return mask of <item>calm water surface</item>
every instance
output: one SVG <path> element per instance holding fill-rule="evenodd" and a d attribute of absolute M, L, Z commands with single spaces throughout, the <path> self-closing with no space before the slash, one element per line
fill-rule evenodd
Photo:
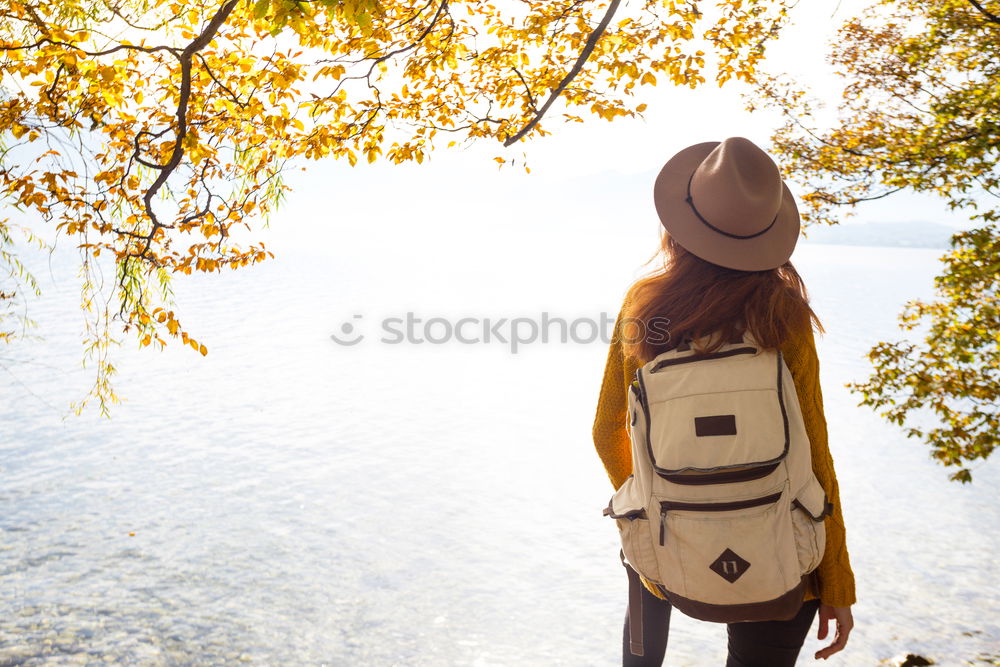
<path fill-rule="evenodd" d="M 514 355 L 502 345 L 379 344 L 379 319 L 411 311 L 429 317 L 612 316 L 640 255 L 596 237 L 578 239 L 574 253 L 552 261 L 541 251 L 498 240 L 489 254 L 434 256 L 431 244 L 364 242 L 325 255 L 277 247 L 278 259 L 244 271 L 192 279 L 177 287 L 183 324 L 212 351 L 205 359 L 187 349 L 136 352 L 131 341 L 116 352 L 118 389 L 128 400 L 108 422 L 92 415 L 65 418 L 67 403 L 85 393 L 90 371 L 80 371 L 78 289 L 65 262 L 40 271 L 47 298 L 30 306 L 46 340 L 3 351 L 0 415 L 0 665 L 82 664 L 613 665 L 619 660 L 627 581 L 618 562 L 615 527 L 600 514 L 612 490 L 589 439 L 606 349 L 603 344 L 530 344 Z M 973 486 L 951 484 L 920 447 L 861 407 L 842 385 L 867 373 L 863 354 L 874 341 L 894 335 L 894 315 L 907 298 L 928 294 L 939 251 L 802 245 L 794 256 L 829 332 L 819 342 L 826 410 L 858 585 L 857 625 L 848 650 L 829 664 L 873 665 L 902 651 L 922 652 L 943 664 L 966 664 L 1000 646 L 997 466 L 979 468 Z M 676 613 L 667 665 L 722 665 L 725 626 L 697 623 Z M 333 344 L 329 338 L 346 320 L 367 337 L 353 348 Z M 802 662 L 808 664 L 819 643 L 810 638 Z M 365 263 L 381 247 L 385 262 Z"/>

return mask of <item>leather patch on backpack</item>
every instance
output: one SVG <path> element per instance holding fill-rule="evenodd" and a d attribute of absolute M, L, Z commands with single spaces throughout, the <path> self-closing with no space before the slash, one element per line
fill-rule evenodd
<path fill-rule="evenodd" d="M 733 583 L 743 575 L 750 568 L 750 563 L 728 548 L 709 566 L 711 570 L 731 583 Z"/>
<path fill-rule="evenodd" d="M 700 437 L 705 436 L 736 435 L 737 433 L 735 415 L 730 414 L 728 415 L 718 415 L 699 417 L 695 417 L 695 424 L 696 436 Z"/>

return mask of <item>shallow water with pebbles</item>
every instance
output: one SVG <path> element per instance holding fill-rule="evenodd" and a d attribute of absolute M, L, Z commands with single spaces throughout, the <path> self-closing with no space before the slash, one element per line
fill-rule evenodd
<path fill-rule="evenodd" d="M 176 287 L 185 326 L 211 349 L 207 358 L 175 345 L 164 353 L 118 349 L 116 387 L 128 400 L 108 422 L 89 414 L 61 419 L 91 377 L 80 365 L 78 294 L 68 262 L 40 272 L 48 295 L 29 312 L 48 340 L 5 350 L 0 412 L 0 665 L 98 664 L 611 665 L 619 659 L 626 581 L 618 560 L 615 527 L 600 515 L 611 491 L 589 439 L 606 349 L 602 343 L 527 343 L 515 354 L 500 344 L 380 344 L 373 333 L 379 318 L 412 310 L 429 317 L 557 315 L 582 318 L 617 312 L 622 284 L 609 285 L 608 275 L 578 270 L 572 288 L 551 279 L 553 268 L 525 249 L 515 270 L 480 256 L 408 265 L 402 252 L 377 268 L 362 262 L 363 252 L 321 255 L 277 247 L 278 259 L 234 274 L 193 278 Z M 932 657 L 940 664 L 964 664 L 1000 645 L 1000 596 L 995 585 L 1000 541 L 996 464 L 977 469 L 972 486 L 952 484 L 920 447 L 871 414 L 842 385 L 865 375 L 864 353 L 874 341 L 895 335 L 893 317 L 905 299 L 928 294 L 939 251 L 802 245 L 794 256 L 829 332 L 818 340 L 827 415 L 858 586 L 857 627 L 839 665 L 871 665 L 907 650 Z M 670 665 L 721 665 L 725 629 L 676 616 L 668 650 Z M 635 254 L 594 237 L 576 259 L 611 255 L 630 270 Z M 366 338 L 356 346 L 335 345 L 329 337 L 350 320 Z M 803 652 L 810 657 L 820 644 L 810 637 Z"/>

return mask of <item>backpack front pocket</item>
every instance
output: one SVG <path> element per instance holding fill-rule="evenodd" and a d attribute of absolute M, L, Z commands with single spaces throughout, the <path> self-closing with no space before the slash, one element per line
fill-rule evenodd
<path fill-rule="evenodd" d="M 787 482 L 781 489 L 762 496 L 723 502 L 691 502 L 661 501 L 659 555 L 664 586 L 671 593 L 712 605 L 747 605 L 778 599 L 800 584 L 801 576 L 790 514 L 790 501 Z M 666 569 L 667 560 L 675 566 Z"/>

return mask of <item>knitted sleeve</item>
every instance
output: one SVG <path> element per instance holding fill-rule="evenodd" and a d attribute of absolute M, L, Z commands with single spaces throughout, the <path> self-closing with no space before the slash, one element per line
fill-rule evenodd
<path fill-rule="evenodd" d="M 807 322 L 804 326 L 791 333 L 782 348 L 783 355 L 793 378 L 810 444 L 814 474 L 826 492 L 828 500 L 833 504 L 833 513 L 825 519 L 826 541 L 825 553 L 818 568 L 821 601 L 832 606 L 845 607 L 855 603 L 855 581 L 846 546 L 845 528 L 839 494 L 839 488 L 830 451 L 819 376 L 819 364 L 811 325 Z"/>
<path fill-rule="evenodd" d="M 592 433 L 595 447 L 614 488 L 618 489 L 632 472 L 630 440 L 626 428 L 627 398 L 627 388 L 637 366 L 625 364 L 621 339 L 622 313 L 620 312 L 616 320 L 609 349 Z"/>

